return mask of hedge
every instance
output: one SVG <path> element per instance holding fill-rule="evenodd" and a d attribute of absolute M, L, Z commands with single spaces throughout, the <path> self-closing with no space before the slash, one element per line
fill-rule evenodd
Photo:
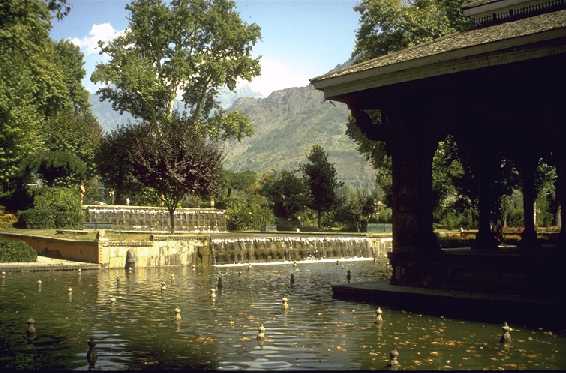
<path fill-rule="evenodd" d="M 24 242 L 16 240 L 6 239 L 0 237 L 0 262 L 36 262 L 37 254 L 34 249 Z"/>

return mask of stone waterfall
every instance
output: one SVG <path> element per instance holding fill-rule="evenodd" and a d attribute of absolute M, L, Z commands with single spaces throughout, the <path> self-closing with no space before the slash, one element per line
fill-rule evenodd
<path fill-rule="evenodd" d="M 269 237 L 212 238 L 210 244 L 213 264 L 227 264 L 255 262 L 284 261 L 297 261 L 307 259 L 318 259 L 360 257 L 372 258 L 385 256 L 386 251 L 390 251 L 391 243 L 390 239 L 383 240 L 364 237 L 315 237 L 285 236 L 272 236 Z"/>

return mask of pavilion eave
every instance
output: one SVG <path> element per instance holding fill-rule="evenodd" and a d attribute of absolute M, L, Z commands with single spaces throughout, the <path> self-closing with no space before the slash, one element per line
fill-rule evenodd
<path fill-rule="evenodd" d="M 409 48 L 383 56 L 311 79 L 311 82 L 315 88 L 323 91 L 326 99 L 343 101 L 345 95 L 366 90 L 465 71 L 528 60 L 566 53 L 566 12 L 564 10 L 481 29 L 452 34 L 433 42 Z"/>

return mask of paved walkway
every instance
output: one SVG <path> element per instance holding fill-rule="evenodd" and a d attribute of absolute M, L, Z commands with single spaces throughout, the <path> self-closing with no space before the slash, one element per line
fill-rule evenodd
<path fill-rule="evenodd" d="M 8 272 L 13 271 L 37 271 L 78 270 L 79 268 L 82 270 L 97 270 L 101 267 L 98 264 L 60 259 L 51 258 L 43 256 L 37 256 L 37 262 L 22 262 L 0 263 L 0 271 Z"/>

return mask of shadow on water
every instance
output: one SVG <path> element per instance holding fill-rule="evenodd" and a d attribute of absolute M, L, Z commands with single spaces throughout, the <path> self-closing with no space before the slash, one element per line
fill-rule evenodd
<path fill-rule="evenodd" d="M 566 337 L 545 330 L 529 329 L 512 324 L 512 345 L 503 351 L 499 347 L 501 325 L 428 316 L 383 307 L 383 323 L 376 323 L 375 305 L 340 301 L 332 298 L 331 284 L 345 283 L 347 270 L 351 270 L 352 282 L 372 280 L 383 275 L 383 265 L 371 262 L 340 262 L 338 266 L 335 262 L 272 266 L 199 268 L 177 267 L 138 269 L 132 273 L 116 270 L 77 273 L 71 272 L 11 273 L 0 286 L 0 368 L 54 368 L 87 370 L 88 339 L 92 336 L 96 342 L 96 370 L 201 368 L 229 370 L 234 369 L 385 369 L 393 346 L 399 350 L 400 369 L 565 369 Z M 31 317 L 36 320 L 37 338 L 30 343 L 25 339 L 26 320 Z M 259 324 L 266 326 L 265 338 L 257 339 Z M 288 297 L 288 309 L 282 307 L 282 297 Z M 217 289 L 219 273 L 222 273 L 222 289 Z M 177 306 L 180 310 L 181 320 L 174 319 Z M 72 300 L 68 297 L 67 287 L 73 287 Z M 42 291 L 38 292 L 37 279 L 42 279 Z M 293 273 L 294 283 L 289 282 Z"/>

